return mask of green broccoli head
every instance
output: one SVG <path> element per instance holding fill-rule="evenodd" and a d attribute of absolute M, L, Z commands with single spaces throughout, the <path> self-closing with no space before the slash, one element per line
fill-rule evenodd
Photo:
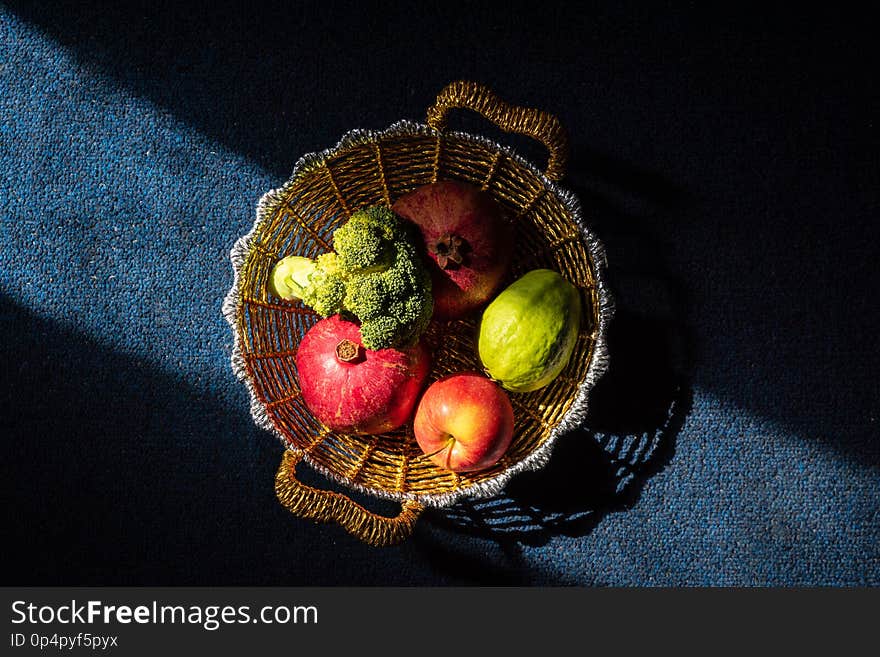
<path fill-rule="evenodd" d="M 319 256 L 315 261 L 315 266 L 308 278 L 308 284 L 302 291 L 301 298 L 304 304 L 308 305 L 319 314 L 326 317 L 337 313 L 342 309 L 346 291 L 345 281 L 338 266 L 337 257 L 335 253 L 329 253 Z"/>
<path fill-rule="evenodd" d="M 386 208 L 376 207 L 355 214 L 343 228 L 355 221 L 369 225 L 382 235 L 385 245 L 380 260 L 364 269 L 357 270 L 347 276 L 344 307 L 360 320 L 362 337 L 365 348 L 374 349 L 405 345 L 416 341 L 429 323 L 433 310 L 430 275 L 418 249 L 414 233 L 392 212 Z M 346 234 L 347 241 L 354 241 Z"/>
<path fill-rule="evenodd" d="M 399 219 L 387 208 L 376 206 L 356 211 L 349 220 L 335 231 L 333 237 L 333 247 L 339 258 L 339 266 L 349 273 L 367 269 L 383 269 L 391 266 L 394 255 L 394 245 L 401 239 L 402 227 Z"/>
<path fill-rule="evenodd" d="M 344 307 L 360 320 L 363 345 L 369 349 L 379 349 L 391 346 L 399 347 L 415 342 L 427 327 L 433 312 L 433 301 L 429 284 L 426 288 L 421 281 L 401 276 L 398 270 L 391 268 L 383 272 L 370 274 L 364 277 L 348 281 Z"/>
<path fill-rule="evenodd" d="M 433 312 L 430 275 L 419 249 L 420 239 L 415 230 L 387 208 L 377 206 L 360 210 L 334 232 L 333 239 L 334 252 L 321 255 L 314 262 L 314 268 L 308 271 L 307 283 L 296 288 L 302 301 L 324 317 L 341 312 L 352 315 L 361 322 L 361 332 L 364 346 L 371 350 L 405 346 L 416 341 L 427 327 Z"/>

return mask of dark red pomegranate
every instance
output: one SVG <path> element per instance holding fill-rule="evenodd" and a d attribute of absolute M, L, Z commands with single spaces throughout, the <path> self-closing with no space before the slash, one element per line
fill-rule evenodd
<path fill-rule="evenodd" d="M 359 325 L 335 315 L 319 321 L 303 335 L 296 354 L 296 363 L 303 400 L 316 419 L 332 430 L 346 433 L 373 434 L 383 433 L 400 427 L 410 419 L 430 368 L 430 355 L 421 344 L 402 350 L 395 349 L 369 350 L 362 346 Z"/>
<path fill-rule="evenodd" d="M 392 207 L 393 211 L 416 224 L 420 230 L 431 261 L 431 267 L 435 317 L 446 320 L 461 318 L 487 303 L 498 290 L 508 269 L 512 250 L 511 228 L 504 219 L 503 209 L 490 194 L 472 185 L 456 181 L 441 181 L 422 186 L 399 198 Z"/>

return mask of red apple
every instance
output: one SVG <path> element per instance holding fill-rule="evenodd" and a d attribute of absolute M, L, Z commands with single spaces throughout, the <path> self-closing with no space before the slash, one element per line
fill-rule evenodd
<path fill-rule="evenodd" d="M 461 318 L 488 302 L 498 290 L 508 269 L 512 251 L 511 227 L 506 223 L 501 205 L 488 193 L 471 184 L 455 181 L 442 181 L 421 186 L 399 198 L 392 207 L 394 212 L 416 224 L 422 235 L 430 261 L 435 318 L 448 320 Z"/>
<path fill-rule="evenodd" d="M 421 449 L 438 467 L 457 472 L 472 472 L 492 467 L 504 454 L 512 441 L 514 426 L 514 414 L 508 395 L 491 380 L 478 372 L 464 372 L 446 376 L 429 385 L 417 406 L 413 428 L 416 439 Z"/>

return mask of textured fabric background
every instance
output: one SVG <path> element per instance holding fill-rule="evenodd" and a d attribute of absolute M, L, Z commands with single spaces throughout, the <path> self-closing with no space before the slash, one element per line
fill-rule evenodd
<path fill-rule="evenodd" d="M 878 60 L 860 17 L 798 12 L 712 15 L 689 10 L 596 12 L 576 4 L 538 3 L 522 14 L 485 3 L 414 3 L 404 12 L 379 3 L 168 3 L 51 2 L 0 3 L 0 402 L 3 442 L 4 555 L 1 575 L 5 584 L 562 585 L 880 585 L 880 518 L 877 356 Z M 555 112 L 571 133 L 571 159 L 564 185 L 578 194 L 607 253 L 618 310 L 610 335 L 612 369 L 595 390 L 589 423 L 561 441 L 547 469 L 515 479 L 502 497 L 427 514 L 404 545 L 380 550 L 362 545 L 337 528 L 297 520 L 276 504 L 271 485 L 282 447 L 249 418 L 247 394 L 228 365 L 232 338 L 219 306 L 233 279 L 228 250 L 251 226 L 258 197 L 284 182 L 300 155 L 332 146 L 351 127 L 381 129 L 402 118 L 421 120 L 437 92 L 455 78 L 483 81 L 509 101 Z M 542 149 L 460 112 L 452 125 L 506 141 L 540 164 Z"/>

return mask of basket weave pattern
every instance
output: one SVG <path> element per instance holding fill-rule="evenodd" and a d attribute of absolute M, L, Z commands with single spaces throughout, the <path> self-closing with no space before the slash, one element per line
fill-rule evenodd
<path fill-rule="evenodd" d="M 444 130 L 446 107 L 439 101 L 429 112 L 429 126 L 403 121 L 382 132 L 352 131 L 333 149 L 301 158 L 288 184 L 263 196 L 252 232 L 233 251 L 237 281 L 227 300 L 227 314 L 236 335 L 236 366 L 251 389 L 254 415 L 278 435 L 286 447 L 321 472 L 341 482 L 380 497 L 443 507 L 463 496 L 481 496 L 497 491 L 512 471 L 531 461 L 530 467 L 538 467 L 549 443 L 578 402 L 585 406 L 585 388 L 604 370 L 602 339 L 607 303 L 601 283 L 601 253 L 585 232 L 574 200 L 552 184 L 561 176 L 565 152 L 546 129 L 549 115 L 524 109 L 510 114 L 507 106 L 487 102 L 485 90 L 467 104 L 484 103 L 478 110 L 504 128 L 506 120 L 529 134 L 542 129 L 550 155 L 547 172 L 542 173 L 508 149 L 478 136 Z M 315 257 L 331 249 L 333 232 L 361 207 L 380 204 L 390 207 L 397 198 L 419 186 L 439 180 L 459 180 L 485 189 L 504 207 L 516 243 L 507 284 L 533 268 L 545 267 L 558 271 L 579 289 L 583 305 L 580 332 L 569 364 L 552 383 L 534 392 L 508 394 L 516 414 L 514 439 L 504 458 L 489 470 L 461 475 L 439 468 L 422 454 L 409 427 L 373 437 L 329 431 L 314 418 L 302 400 L 294 358 L 301 337 L 321 317 L 297 301 L 287 301 L 271 296 L 268 284 L 272 267 L 282 257 L 294 254 Z M 423 338 L 432 354 L 431 381 L 450 373 L 482 369 L 475 351 L 476 318 L 449 322 L 432 321 Z M 300 499 L 299 510 L 307 510 L 306 502 Z"/>

